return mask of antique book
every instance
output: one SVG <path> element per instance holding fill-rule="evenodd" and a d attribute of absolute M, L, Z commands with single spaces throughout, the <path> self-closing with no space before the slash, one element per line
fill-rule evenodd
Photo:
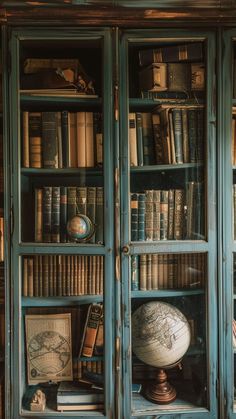
<path fill-rule="evenodd" d="M 60 189 L 60 242 L 64 243 L 67 242 L 67 187 L 65 186 L 61 186 Z"/>
<path fill-rule="evenodd" d="M 86 112 L 85 115 L 85 136 L 86 140 L 85 149 L 86 167 L 94 167 L 94 136 L 93 117 L 93 112 Z"/>
<path fill-rule="evenodd" d="M 179 240 L 183 239 L 184 218 L 184 190 L 178 189 L 175 190 L 174 199 L 174 239 Z"/>
<path fill-rule="evenodd" d="M 160 240 L 160 190 L 154 190 L 153 193 L 153 241 Z"/>
<path fill-rule="evenodd" d="M 58 168 L 58 152 L 57 131 L 57 123 L 56 112 L 47 112 L 43 111 L 42 114 L 42 159 L 44 168 Z"/>
<path fill-rule="evenodd" d="M 74 112 L 69 112 L 68 115 L 68 123 L 69 137 L 68 141 L 69 149 L 68 155 L 69 153 L 69 167 L 74 168 L 78 167 L 77 166 L 77 121 L 76 116 L 78 115 Z"/>
<path fill-rule="evenodd" d="M 140 90 L 149 91 L 163 91 L 167 90 L 167 65 L 164 63 L 152 63 L 152 64 L 144 68 L 139 71 L 139 84 Z"/>
<path fill-rule="evenodd" d="M 153 190 L 145 190 L 145 240 L 152 241 L 153 239 Z"/>
<path fill-rule="evenodd" d="M 162 164 L 164 163 L 163 148 L 163 140 L 161 134 L 161 125 L 160 114 L 158 113 L 154 113 L 156 114 L 152 114 L 152 122 L 153 130 L 154 144 L 155 156 L 155 160 L 156 164 Z"/>
<path fill-rule="evenodd" d="M 43 240 L 43 189 L 41 188 L 36 188 L 35 191 L 35 242 L 42 242 Z"/>
<path fill-rule="evenodd" d="M 86 113 L 84 112 L 78 112 L 76 113 L 77 123 L 77 159 L 78 167 L 86 167 L 86 140 L 85 129 L 86 121 L 85 117 Z"/>
<path fill-rule="evenodd" d="M 47 255 L 43 255 L 42 258 L 42 267 L 43 285 L 43 295 L 44 297 L 48 297 L 49 295 L 49 256 Z"/>
<path fill-rule="evenodd" d="M 189 148 L 189 159 L 190 163 L 196 163 L 197 159 L 196 157 L 197 139 L 197 118 L 196 109 L 189 108 L 187 109 L 188 123 L 188 128 Z"/>
<path fill-rule="evenodd" d="M 95 144 L 96 154 L 96 165 L 98 166 L 102 166 L 103 164 L 103 125 L 102 114 L 99 112 L 95 112 L 93 113 L 94 125 Z"/>
<path fill-rule="evenodd" d="M 60 241 L 60 187 L 58 186 L 53 186 L 52 189 L 52 209 L 51 228 L 51 241 L 57 243 L 61 242 Z"/>
<path fill-rule="evenodd" d="M 143 153 L 144 165 L 150 165 L 155 164 L 154 146 L 153 129 L 152 118 L 152 114 L 149 112 L 145 112 L 143 113 L 142 114 L 142 127 L 143 147 Z"/>
<path fill-rule="evenodd" d="M 42 205 L 42 212 L 43 220 L 42 224 L 43 236 L 43 242 L 51 242 L 51 230 L 52 226 L 51 222 L 52 216 L 52 187 L 50 186 L 45 186 L 43 187 L 42 200 L 43 204 Z"/>
<path fill-rule="evenodd" d="M 29 140 L 29 167 L 36 168 L 41 168 L 42 166 L 42 116 L 41 112 L 29 112 L 28 115 L 28 124 L 29 134 L 28 132 Z"/>
<path fill-rule="evenodd" d="M 160 193 L 160 240 L 167 240 L 168 236 L 168 195 L 169 191 L 167 190 L 161 190 Z"/>
<path fill-rule="evenodd" d="M 184 163 L 188 163 L 189 161 L 189 146 L 188 127 L 188 121 L 187 108 L 183 108 L 181 109 L 182 117 L 182 130 L 183 148 L 183 161 Z"/>
<path fill-rule="evenodd" d="M 191 80 L 190 65 L 186 63 L 169 63 L 167 69 L 168 67 L 168 90 L 177 92 L 180 91 L 186 92 L 190 90 L 191 84 Z"/>
<path fill-rule="evenodd" d="M 138 194 L 136 193 L 131 193 L 130 199 L 131 225 L 131 241 L 138 241 Z"/>
<path fill-rule="evenodd" d="M 174 141 L 175 147 L 175 159 L 177 164 L 182 164 L 183 162 L 183 156 L 182 137 L 182 120 L 181 109 L 177 108 L 173 108 L 172 110 L 173 122 Z"/>
<path fill-rule="evenodd" d="M 138 196 L 138 236 L 137 240 L 140 241 L 146 240 L 145 239 L 145 193 L 139 193 Z"/>
<path fill-rule="evenodd" d="M 149 65 L 152 63 L 168 62 L 189 61 L 201 61 L 203 58 L 203 42 L 192 42 L 185 44 L 178 44 L 161 46 L 158 48 L 152 49 L 154 48 L 144 49 L 139 51 L 139 64 L 142 66 Z"/>
<path fill-rule="evenodd" d="M 94 355 L 100 356 L 103 354 L 104 340 L 104 319 L 103 314 L 100 319 L 99 326 L 98 325 L 98 330 L 95 342 L 94 351 Z"/>
<path fill-rule="evenodd" d="M 101 304 L 91 303 L 88 309 L 88 311 L 86 321 L 84 327 L 84 331 L 82 339 L 80 351 L 79 356 L 92 357 L 97 334 L 101 316 L 103 315 L 103 308 Z"/>
<path fill-rule="evenodd" d="M 71 328 L 71 313 L 65 313 L 63 314 L 36 314 L 38 315 L 28 314 L 25 315 L 25 325 L 27 374 L 28 384 L 34 384 L 51 381 L 67 381 L 73 379 L 72 372 L 72 351 Z M 50 340 L 50 352 L 45 348 L 48 348 L 48 340 Z"/>
<path fill-rule="evenodd" d="M 176 221 L 175 218 L 174 210 L 175 208 L 175 191 L 174 189 L 170 189 L 168 192 L 168 231 L 167 236 L 168 234 L 168 240 L 173 240 L 174 238 L 174 226 Z"/>
<path fill-rule="evenodd" d="M 141 254 L 139 257 L 139 261 L 140 265 L 139 269 L 140 275 L 140 287 L 139 289 L 144 291 L 145 290 L 147 289 L 147 255 L 145 254 Z"/>
<path fill-rule="evenodd" d="M 69 140 L 69 136 L 68 117 L 68 112 L 69 111 L 65 110 L 61 112 L 61 124 L 62 144 L 62 163 L 64 168 L 70 167 L 69 166 L 69 144 L 68 146 Z"/>
<path fill-rule="evenodd" d="M 192 63 L 191 66 L 191 90 L 196 91 L 203 91 L 205 88 L 205 65 L 202 63 Z"/>

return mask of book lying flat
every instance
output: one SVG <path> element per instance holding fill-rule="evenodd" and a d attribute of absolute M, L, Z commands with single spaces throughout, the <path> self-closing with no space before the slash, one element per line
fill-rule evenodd
<path fill-rule="evenodd" d="M 78 92 L 77 89 L 70 88 L 52 89 L 54 88 L 50 89 L 21 89 L 20 92 L 21 94 L 35 96 L 58 96 L 71 97 L 92 98 L 96 98 L 99 96 L 95 94 L 87 94 Z"/>
<path fill-rule="evenodd" d="M 77 410 L 81 411 L 98 410 L 102 410 L 104 409 L 104 405 L 102 404 L 57 404 L 57 410 L 62 411 L 77 411 Z"/>
<path fill-rule="evenodd" d="M 79 403 L 85 404 L 92 403 L 92 404 L 96 403 L 97 404 L 103 402 L 104 398 L 104 396 L 103 392 L 88 388 L 82 388 L 75 384 L 76 383 L 66 382 L 61 382 L 58 388 L 57 395 L 57 404 L 81 404 Z"/>

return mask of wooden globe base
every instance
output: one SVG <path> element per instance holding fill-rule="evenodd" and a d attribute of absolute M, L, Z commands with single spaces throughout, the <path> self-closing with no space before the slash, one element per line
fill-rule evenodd
<path fill-rule="evenodd" d="M 170 385 L 167 381 L 167 376 L 166 372 L 162 369 L 160 369 L 157 373 L 156 381 L 150 384 L 145 391 L 145 397 L 152 402 L 159 404 L 167 404 L 173 402 L 176 398 L 176 391 L 173 386 Z"/>

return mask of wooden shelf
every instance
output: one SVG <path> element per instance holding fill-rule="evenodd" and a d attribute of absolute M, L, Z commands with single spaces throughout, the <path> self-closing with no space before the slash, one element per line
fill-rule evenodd
<path fill-rule="evenodd" d="M 201 106 L 205 103 L 202 99 L 194 100 L 195 99 L 168 98 L 160 99 L 162 98 L 154 99 L 134 98 L 130 98 L 129 101 L 129 105 L 131 109 L 135 111 L 136 110 L 141 111 L 139 110 L 151 109 L 157 106 L 161 105 L 178 106 Z"/>
<path fill-rule="evenodd" d="M 203 295 L 205 293 L 203 289 L 196 289 L 192 290 L 186 289 L 188 290 L 180 289 L 181 290 L 174 289 L 176 290 L 173 289 L 169 290 L 158 290 L 138 291 L 131 291 L 131 297 L 134 298 L 152 298 L 157 297 L 155 298 L 171 297 L 182 296 Z"/>
<path fill-rule="evenodd" d="M 60 297 L 22 297 L 22 307 L 64 307 L 81 305 L 90 304 L 94 302 L 102 302 L 103 300 L 103 295 L 79 295 L 81 296 L 76 296 L 66 297 L 68 296 Z"/>
<path fill-rule="evenodd" d="M 64 96 L 36 95 L 25 94 L 20 94 L 21 105 L 26 106 L 33 106 L 34 104 L 38 105 L 43 104 L 60 106 L 61 105 L 65 106 L 65 105 L 71 106 L 82 107 L 83 109 L 88 108 L 101 107 L 102 103 L 102 98 L 92 98 L 88 97 L 88 98 L 77 96 L 72 97 L 70 96 Z"/>
<path fill-rule="evenodd" d="M 185 163 L 181 164 L 168 164 L 158 165 L 140 166 L 130 167 L 130 171 L 132 175 L 132 173 L 138 174 L 136 173 L 142 173 L 154 171 L 164 171 L 183 170 L 194 169 L 201 168 L 203 167 L 203 163 Z"/>
<path fill-rule="evenodd" d="M 94 176 L 103 175 L 103 170 L 104 169 L 95 167 L 96 168 L 89 168 L 83 167 L 85 168 L 62 168 L 50 169 L 42 168 L 38 169 L 32 168 L 22 168 L 21 170 L 21 174 L 27 176 L 49 176 L 47 175 L 60 176 L 60 175 L 67 176 L 76 175 L 76 176 L 84 174 L 86 177 L 90 176 Z"/>

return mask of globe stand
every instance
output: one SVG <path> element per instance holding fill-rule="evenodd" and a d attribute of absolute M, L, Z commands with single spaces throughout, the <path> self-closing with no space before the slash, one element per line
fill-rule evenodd
<path fill-rule="evenodd" d="M 167 381 L 167 376 L 166 372 L 162 369 L 158 369 L 157 376 L 155 381 L 149 385 L 145 391 L 145 394 L 146 398 L 152 402 L 159 404 L 166 404 L 170 403 L 176 399 L 176 391 L 173 386 L 170 385 Z"/>

